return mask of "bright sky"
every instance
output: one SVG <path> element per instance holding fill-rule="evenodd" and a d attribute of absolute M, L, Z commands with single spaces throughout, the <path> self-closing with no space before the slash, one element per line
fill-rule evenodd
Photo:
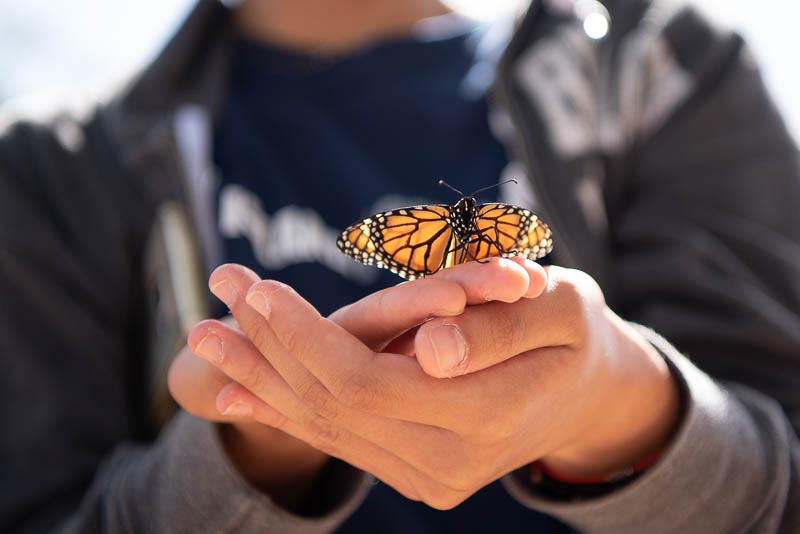
<path fill-rule="evenodd" d="M 0 0 L 0 99 L 32 91 L 73 92 L 125 76 L 154 54 L 191 5 L 194 0 L 24 0 Z M 699 0 L 695 1 L 718 19 L 740 30 L 750 42 L 763 65 L 766 78 L 795 132 L 800 138 L 800 99 L 795 96 L 800 90 L 800 72 L 796 56 L 800 43 L 800 3 L 795 0 Z M 483 19 L 511 9 L 524 0 L 445 0 L 469 14 Z"/>

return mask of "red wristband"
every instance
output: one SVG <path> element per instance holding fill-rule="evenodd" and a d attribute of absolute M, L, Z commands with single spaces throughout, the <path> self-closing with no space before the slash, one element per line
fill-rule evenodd
<path fill-rule="evenodd" d="M 531 464 L 531 478 L 535 481 L 541 478 L 543 474 L 552 479 L 565 484 L 601 484 L 618 481 L 642 472 L 656 463 L 661 456 L 663 451 L 659 450 L 640 461 L 630 466 L 609 473 L 598 475 L 572 475 L 560 472 L 547 465 L 541 461 L 537 461 Z"/>

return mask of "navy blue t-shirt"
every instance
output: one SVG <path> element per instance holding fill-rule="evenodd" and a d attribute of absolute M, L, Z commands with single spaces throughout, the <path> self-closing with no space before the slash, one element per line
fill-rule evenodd
<path fill-rule="evenodd" d="M 503 148 L 490 132 L 486 97 L 492 74 L 481 49 L 488 28 L 452 16 L 445 27 L 379 43 L 361 52 L 333 60 L 298 54 L 241 39 L 236 42 L 228 95 L 214 137 L 214 159 L 220 175 L 218 217 L 226 261 L 247 265 L 263 277 L 287 282 L 325 315 L 376 290 L 400 282 L 395 274 L 359 264 L 336 250 L 335 236 L 348 225 L 375 212 L 420 203 L 456 203 L 458 195 L 436 184 L 442 178 L 466 193 L 496 183 L 508 160 Z M 378 483 L 361 508 L 339 529 L 343 532 L 563 532 L 565 528 L 554 520 L 520 506 L 495 482 L 454 510 L 444 513 L 405 499 L 389 487 Z M 494 190 L 480 200 L 493 201 Z"/>
<path fill-rule="evenodd" d="M 369 293 L 400 281 L 397 275 L 362 266 L 339 252 L 335 246 L 336 234 L 355 221 L 376 212 L 422 202 L 455 203 L 459 195 L 436 184 L 442 178 L 466 193 L 497 182 L 506 161 L 504 150 L 490 132 L 487 121 L 486 86 L 490 81 L 475 60 L 483 29 L 460 26 L 443 35 L 423 39 L 403 38 L 384 42 L 359 53 L 328 62 L 241 40 L 236 45 L 228 97 L 215 136 L 215 162 L 221 173 L 219 219 L 226 259 L 248 265 L 261 275 L 288 283 L 325 315 Z M 493 190 L 483 200 L 493 200 Z"/>

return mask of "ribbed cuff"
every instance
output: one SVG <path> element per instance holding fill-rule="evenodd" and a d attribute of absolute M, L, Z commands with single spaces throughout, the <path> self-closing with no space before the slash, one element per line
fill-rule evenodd
<path fill-rule="evenodd" d="M 524 505 L 556 517 L 583 531 L 621 534 L 666 533 L 750 532 L 741 528 L 757 520 L 759 505 L 775 480 L 769 473 L 781 469 L 765 448 L 752 415 L 740 401 L 691 363 L 666 341 L 649 329 L 634 325 L 663 356 L 685 394 L 685 415 L 677 433 L 659 461 L 635 480 L 609 494 L 580 501 L 556 502 L 537 494 L 527 481 L 529 470 L 525 467 L 503 478 L 503 482 L 509 492 Z M 742 388 L 751 411 L 754 402 L 761 416 L 769 420 L 780 416 L 780 409 L 759 394 Z M 778 427 L 785 426 L 779 421 L 770 421 Z"/>

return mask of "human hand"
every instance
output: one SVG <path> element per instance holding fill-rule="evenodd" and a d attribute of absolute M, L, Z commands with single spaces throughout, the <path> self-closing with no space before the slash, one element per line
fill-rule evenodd
<path fill-rule="evenodd" d="M 416 358 L 430 376 L 455 377 L 510 363 L 511 358 L 525 358 L 530 362 L 518 362 L 522 374 L 529 369 L 528 382 L 529 393 L 521 392 L 511 409 L 521 416 L 510 415 L 512 442 L 525 437 L 516 430 L 531 423 L 539 440 L 540 453 L 530 459 L 540 459 L 560 472 L 578 476 L 611 474 L 664 449 L 679 419 L 680 395 L 667 365 L 654 348 L 632 327 L 607 307 L 599 286 L 587 275 L 579 271 L 547 266 L 548 286 L 537 299 L 507 304 L 494 303 L 468 309 L 458 317 L 437 319 L 424 324 L 415 335 Z"/>
<path fill-rule="evenodd" d="M 396 352 L 378 352 L 380 343 L 363 342 L 330 319 L 325 319 L 289 287 L 273 281 L 257 282 L 253 274 L 238 266 L 223 266 L 211 276 L 213 290 L 232 310 L 248 339 L 216 322 L 203 322 L 190 334 L 190 346 L 212 337 L 225 340 L 225 354 L 211 360 L 235 382 L 225 403 L 248 405 L 254 419 L 283 430 L 323 450 L 375 474 L 411 499 L 420 499 L 437 508 L 451 508 L 497 477 L 538 458 L 575 471 L 610 469 L 623 462 L 634 461 L 666 442 L 677 417 L 677 392 L 663 361 L 645 341 L 606 307 L 598 287 L 583 273 L 551 267 L 548 286 L 538 298 L 476 304 L 455 317 L 433 319 L 389 346 L 402 345 L 420 362 Z M 399 285 L 372 299 L 380 312 L 365 313 L 364 303 L 350 307 L 342 321 L 353 332 L 365 334 L 379 327 L 401 299 L 394 299 L 397 291 L 412 291 L 421 280 Z M 434 351 L 431 341 L 436 326 L 459 327 L 467 351 L 454 352 L 457 342 Z M 529 266 L 529 280 L 523 293 L 545 277 Z M 457 364 L 452 368 L 442 367 L 448 353 Z M 437 376 L 450 376 L 455 372 L 459 377 L 443 381 Z M 487 269 L 487 265 L 473 264 L 470 269 Z"/>
<path fill-rule="evenodd" d="M 327 455 L 275 428 L 253 421 L 246 406 L 230 403 L 229 388 L 233 385 L 230 379 L 206 361 L 195 357 L 188 348 L 176 357 L 170 370 L 169 383 L 172 395 L 183 408 L 197 416 L 216 422 L 230 423 L 220 427 L 225 445 L 230 457 L 245 477 L 279 501 L 295 501 L 307 487 L 307 483 L 325 462 Z M 502 299 L 519 299 L 528 288 L 529 278 L 523 268 L 510 264 L 503 267 L 496 266 L 489 268 L 452 270 L 437 280 L 429 279 L 424 283 L 376 293 L 358 303 L 342 308 L 332 315 L 331 319 L 353 330 L 365 343 L 379 347 L 431 316 L 445 316 L 461 313 L 467 301 L 484 302 L 489 292 L 494 292 Z M 235 321 L 230 318 L 222 321 L 238 332 Z M 471 290 L 468 296 L 459 285 L 459 281 Z M 390 312 L 378 320 L 384 310 Z"/>

